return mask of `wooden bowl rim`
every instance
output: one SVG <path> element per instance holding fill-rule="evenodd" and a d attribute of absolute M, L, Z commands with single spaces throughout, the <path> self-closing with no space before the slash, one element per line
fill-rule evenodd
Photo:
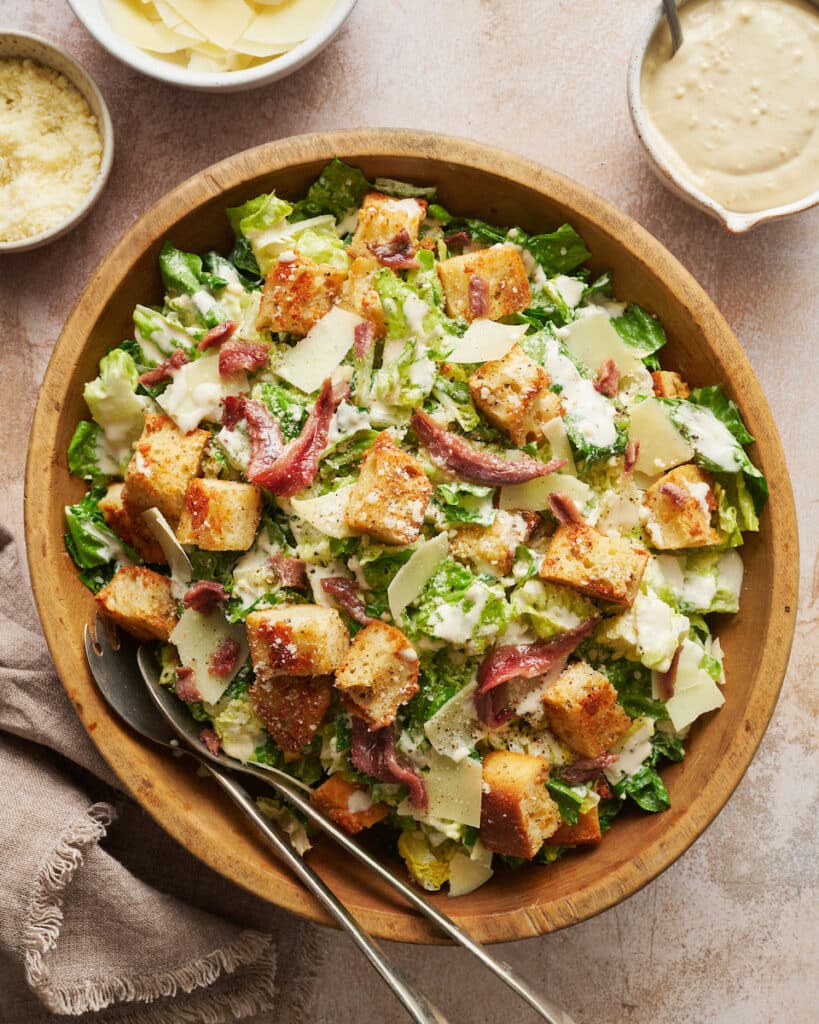
<path fill-rule="evenodd" d="M 119 271 L 104 283 L 103 267 L 131 266 L 132 245 L 150 223 L 152 239 L 165 237 L 179 219 L 222 192 L 288 168 L 333 158 L 426 159 L 505 178 L 562 206 L 569 221 L 573 215 L 594 220 L 596 226 L 663 283 L 682 307 L 696 312 L 711 347 L 736 368 L 731 382 L 765 425 L 768 477 L 778 500 L 769 504 L 771 536 L 792 538 L 772 581 L 771 617 L 744 728 L 735 730 L 724 752 L 719 770 L 671 827 L 637 856 L 606 872 L 598 882 L 572 894 L 512 910 L 474 915 L 459 913 L 457 900 L 446 904 L 447 912 L 481 942 L 500 942 L 538 935 L 584 921 L 639 890 L 674 862 L 712 822 L 740 782 L 768 725 L 785 675 L 793 634 L 798 585 L 797 527 L 793 495 L 777 430 L 763 393 L 746 356 L 722 315 L 690 273 L 646 230 L 591 191 L 557 173 L 510 152 L 457 137 L 412 130 L 368 129 L 304 135 L 276 141 L 239 153 L 201 171 L 167 193 L 134 223 L 96 268 L 66 322 L 50 359 L 33 419 L 25 478 L 25 536 L 34 597 L 45 636 L 63 685 L 92 741 L 132 796 L 186 849 L 225 877 L 265 899 L 315 921 L 327 924 L 327 917 L 293 878 L 278 877 L 272 894 L 262 874 L 247 870 L 228 849 L 211 846 L 188 809 L 159 800 L 123 753 L 123 746 L 146 746 L 105 711 L 81 652 L 81 639 L 67 645 L 56 614 L 51 567 L 58 564 L 63 537 L 37 531 L 38 525 L 47 521 L 53 480 L 62 473 L 54 443 L 64 403 L 51 397 L 55 390 L 63 396 L 83 350 L 83 324 L 92 321 L 114 294 Z M 430 944 L 443 941 L 424 919 L 407 908 L 384 900 L 382 908 L 350 906 L 361 924 L 378 937 Z"/>

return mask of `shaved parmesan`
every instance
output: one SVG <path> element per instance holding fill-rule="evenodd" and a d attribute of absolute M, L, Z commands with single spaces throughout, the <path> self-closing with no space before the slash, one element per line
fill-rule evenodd
<path fill-rule="evenodd" d="M 240 33 L 246 40 L 263 44 L 269 47 L 292 45 L 294 41 L 299 42 L 314 32 L 329 14 L 336 0 L 289 0 L 288 3 L 258 11 L 250 25 Z"/>
<path fill-rule="evenodd" d="M 443 532 L 432 539 L 420 543 L 409 559 L 398 571 L 390 583 L 387 592 L 389 608 L 395 622 L 399 622 L 402 611 L 416 599 L 441 562 L 448 555 L 448 536 Z"/>
<path fill-rule="evenodd" d="M 459 852 L 454 855 L 449 865 L 449 898 L 456 898 L 470 893 L 478 888 L 490 879 L 494 873 L 491 866 L 466 856 Z"/>
<path fill-rule="evenodd" d="M 480 826 L 482 783 L 482 771 L 481 762 L 470 757 L 465 758 L 458 762 L 432 751 L 430 758 L 430 769 L 425 782 L 429 805 L 429 813 L 436 817 L 476 827 Z"/>
<path fill-rule="evenodd" d="M 720 689 L 707 670 L 701 667 L 705 652 L 700 646 L 689 639 L 684 639 L 677 667 L 674 694 L 665 704 L 674 729 L 679 733 L 701 715 L 720 707 L 725 699 Z"/>
<path fill-rule="evenodd" d="M 694 451 L 671 420 L 666 405 L 656 398 L 648 398 L 632 408 L 630 415 L 629 440 L 639 444 L 639 453 L 634 467 L 635 472 L 649 476 L 656 476 L 676 466 L 689 461 L 693 458 Z"/>
<path fill-rule="evenodd" d="M 177 647 L 181 664 L 192 669 L 196 687 L 203 701 L 214 704 L 218 701 L 248 657 L 248 644 L 243 623 L 229 624 L 219 608 L 205 614 L 191 609 L 186 609 L 168 639 Z M 240 647 L 235 670 L 221 677 L 213 673 L 210 667 L 211 658 L 227 639 L 235 640 Z"/>
<path fill-rule="evenodd" d="M 580 302 L 586 287 L 585 281 L 572 278 L 565 275 L 557 275 L 552 282 L 558 290 L 561 296 L 568 306 L 575 308 Z"/>
<path fill-rule="evenodd" d="M 655 724 L 654 720 L 644 716 L 635 719 L 627 733 L 611 747 L 611 753 L 616 754 L 618 759 L 612 766 L 605 770 L 604 774 L 609 782 L 613 785 L 622 779 L 635 773 L 652 751 L 651 738 L 654 732 Z"/>
<path fill-rule="evenodd" d="M 514 509 L 534 511 L 549 509 L 549 495 L 557 493 L 564 494 L 573 500 L 581 512 L 592 496 L 592 489 L 577 477 L 561 473 L 555 473 L 548 476 L 536 478 L 528 482 L 502 487 L 500 491 L 499 504 L 500 509 Z"/>
<path fill-rule="evenodd" d="M 467 684 L 434 714 L 424 725 L 425 733 L 435 751 L 455 762 L 460 762 L 467 758 L 478 737 L 479 729 L 474 697 L 478 683 L 474 681 Z"/>
<path fill-rule="evenodd" d="M 527 325 L 507 325 L 484 319 L 477 319 L 472 322 L 463 336 L 457 341 L 453 350 L 447 357 L 447 362 L 460 363 L 480 363 L 503 358 L 526 332 Z"/>
<path fill-rule="evenodd" d="M 545 426 L 542 431 L 544 439 L 550 444 L 550 456 L 554 458 L 565 459 L 567 463 L 560 472 L 564 474 L 576 475 L 576 468 L 570 443 L 562 416 L 554 416 Z"/>
<path fill-rule="evenodd" d="M 137 0 L 103 0 L 103 7 L 105 14 L 115 31 L 137 47 L 161 54 L 173 53 L 186 48 L 190 45 L 190 41 L 172 30 L 162 21 L 150 21 L 144 14 L 142 10 L 143 5 Z"/>
<path fill-rule="evenodd" d="M 245 373 L 234 374 L 224 379 L 219 372 L 219 353 L 215 349 L 202 357 L 184 365 L 173 373 L 173 380 L 166 390 L 157 398 L 157 402 L 172 419 L 183 433 L 188 433 L 198 427 L 203 420 L 220 422 L 222 414 L 222 399 L 229 395 L 237 395 L 248 389 Z"/>
<path fill-rule="evenodd" d="M 308 394 L 315 392 L 342 361 L 354 343 L 355 327 L 365 322 L 361 317 L 335 305 L 326 315 L 313 326 L 304 338 L 286 352 L 279 363 L 272 369 L 276 374 Z"/>
<path fill-rule="evenodd" d="M 193 573 L 192 566 L 189 559 L 163 514 L 155 507 L 142 512 L 142 517 L 154 537 L 160 546 L 171 570 L 172 595 L 178 600 L 182 598 L 188 587 Z"/>
<path fill-rule="evenodd" d="M 565 346 L 573 357 L 587 366 L 592 372 L 597 372 L 607 360 L 612 360 L 622 376 L 646 376 L 646 370 L 638 354 L 625 343 L 604 314 L 598 314 L 577 320 L 561 329 L 560 333 Z"/>
<path fill-rule="evenodd" d="M 304 499 L 292 498 L 290 503 L 294 513 L 316 529 L 327 536 L 338 539 L 354 536 L 354 532 L 346 525 L 345 514 L 351 491 L 355 485 L 351 484 L 317 497 Z"/>
<path fill-rule="evenodd" d="M 167 0 L 166 4 L 185 21 L 210 41 L 228 50 L 234 41 L 244 34 L 254 18 L 253 8 L 243 0 Z"/>

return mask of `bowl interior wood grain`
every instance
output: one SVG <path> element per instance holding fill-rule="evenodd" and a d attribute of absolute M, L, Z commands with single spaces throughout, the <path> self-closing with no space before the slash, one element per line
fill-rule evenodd
<path fill-rule="evenodd" d="M 63 506 L 80 498 L 84 485 L 68 475 L 65 452 L 77 420 L 87 415 L 81 393 L 106 349 L 132 334 L 131 314 L 136 302 L 161 302 L 157 255 L 165 237 L 184 250 L 227 249 L 233 240 L 223 210 L 266 190 L 297 198 L 333 154 L 361 167 L 371 180 L 378 175 L 437 185 L 441 202 L 454 212 L 474 214 L 498 223 L 517 223 L 530 232 L 551 229 L 568 219 L 584 237 L 592 253 L 592 270 L 613 269 L 616 294 L 658 313 L 670 337 L 663 360 L 695 385 L 723 381 L 757 440 L 751 453 L 768 477 L 773 496 L 762 516 L 762 531 L 742 548 L 746 571 L 740 616 L 725 619 L 720 632 L 728 675 L 725 707 L 694 725 L 685 761 L 664 770 L 673 808 L 659 815 L 623 815 L 598 849 L 567 856 L 552 866 L 498 872 L 490 884 L 461 899 L 433 898 L 478 938 L 492 942 L 533 936 L 581 921 L 629 896 L 671 864 L 715 818 L 747 768 L 772 713 L 787 665 L 796 612 L 797 538 L 793 499 L 779 438 L 769 409 L 744 353 L 711 300 L 669 253 L 637 224 L 580 186 L 521 158 L 464 140 L 405 131 L 372 130 L 297 137 L 246 151 L 202 172 L 175 189 L 138 220 L 97 269 L 66 324 L 48 367 L 34 418 L 26 476 L 26 534 L 33 587 L 43 627 L 63 685 L 100 752 L 137 800 L 186 848 L 222 874 L 269 901 L 316 920 L 326 920 L 307 894 L 257 843 L 249 827 L 186 760 L 174 760 L 135 737 L 106 710 L 82 657 L 82 629 L 92 614 L 92 597 L 80 582 L 63 545 Z M 311 862 L 368 929 L 381 937 L 420 942 L 440 941 L 430 926 L 331 844 L 318 843 Z"/>

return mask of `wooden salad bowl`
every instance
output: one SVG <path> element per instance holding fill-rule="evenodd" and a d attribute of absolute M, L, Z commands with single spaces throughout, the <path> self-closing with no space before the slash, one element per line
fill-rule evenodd
<path fill-rule="evenodd" d="M 653 815 L 623 813 L 599 847 L 565 856 L 554 865 L 499 871 L 485 887 L 454 901 L 442 893 L 431 898 L 481 941 L 494 942 L 534 936 L 583 921 L 637 891 L 675 861 L 716 817 L 747 769 L 773 711 L 788 662 L 796 613 L 798 540 L 792 492 L 774 419 L 746 356 L 715 305 L 687 271 L 643 228 L 583 187 L 517 156 L 466 140 L 411 131 L 367 130 L 302 136 L 259 146 L 208 168 L 174 189 L 140 218 L 99 265 L 65 325 L 46 372 L 33 423 L 26 475 L 25 506 L 28 555 L 35 597 L 46 638 L 64 686 L 93 742 L 135 799 L 190 852 L 229 879 L 270 902 L 317 921 L 327 919 L 301 886 L 270 856 L 241 817 L 187 759 L 176 760 L 138 738 L 111 715 L 95 687 L 84 658 L 81 632 L 93 614 L 92 594 L 81 583 L 63 544 L 63 506 L 79 500 L 85 485 L 68 475 L 66 449 L 77 421 L 87 415 L 81 392 L 106 350 L 131 335 L 134 305 L 162 301 L 157 256 L 166 237 L 185 250 L 229 249 L 233 238 L 223 210 L 271 189 L 297 199 L 333 154 L 361 168 L 371 180 L 378 175 L 437 185 L 441 202 L 450 210 L 537 233 L 570 221 L 591 249 L 593 272 L 612 269 L 617 297 L 637 302 L 661 317 L 669 338 L 662 360 L 696 386 L 720 381 L 739 406 L 756 443 L 750 453 L 769 480 L 771 492 L 758 535 L 749 535 L 742 552 L 746 570 L 739 616 L 725 617 L 720 629 L 728 677 L 725 707 L 694 724 L 685 760 L 662 771 L 672 800 L 671 810 Z M 431 926 L 332 844 L 321 841 L 310 855 L 311 863 L 368 930 L 380 937 L 413 942 L 442 941 Z"/>

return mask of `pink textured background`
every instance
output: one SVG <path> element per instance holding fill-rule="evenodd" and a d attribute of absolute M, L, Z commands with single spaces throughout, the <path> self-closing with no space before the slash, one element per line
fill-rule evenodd
<path fill-rule="evenodd" d="M 118 140 L 110 185 L 90 217 L 72 234 L 47 249 L 0 259 L 0 343 L 4 409 L 0 422 L 0 519 L 21 537 L 23 468 L 30 420 L 42 375 L 61 326 L 94 266 L 126 228 L 162 193 L 210 163 L 263 141 L 303 132 L 367 126 L 406 126 L 460 134 L 515 150 L 575 178 L 617 204 L 656 235 L 698 277 L 731 323 L 762 381 L 782 434 L 800 511 L 802 583 L 797 639 L 782 699 L 756 760 L 727 807 L 705 836 L 665 875 L 623 905 L 567 932 L 505 947 L 502 952 L 583 1024 L 736 1024 L 777 1021 L 799 1024 L 816 1019 L 816 696 L 812 686 L 816 661 L 816 487 L 819 210 L 735 238 L 664 190 L 647 169 L 631 128 L 625 100 L 625 64 L 635 33 L 654 6 L 649 0 L 540 0 L 526 4 L 510 1 L 361 0 L 341 34 L 315 62 L 285 81 L 254 92 L 212 97 L 173 90 L 129 70 L 97 46 L 59 0 L 0 0 L 0 27 L 24 28 L 54 39 L 78 57 L 95 76 L 111 109 Z M 452 1017 L 475 1024 L 524 1024 L 535 1017 L 457 950 L 392 947 L 392 952 Z M 327 933 L 334 955 L 316 999 L 315 1020 L 372 1024 L 399 1019 L 391 997 L 341 936 Z"/>

